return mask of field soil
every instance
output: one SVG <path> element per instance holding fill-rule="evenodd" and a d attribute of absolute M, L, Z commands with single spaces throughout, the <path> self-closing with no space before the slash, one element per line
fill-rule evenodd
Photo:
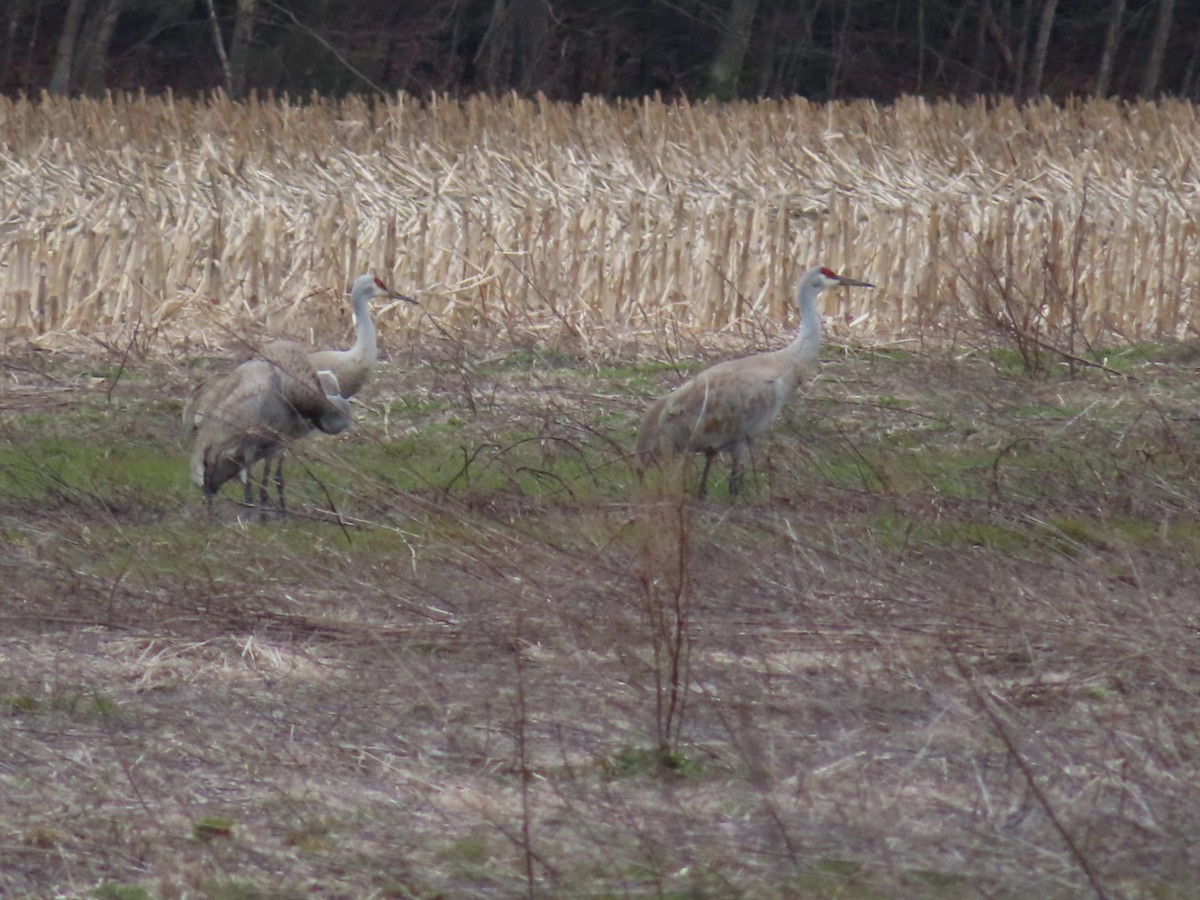
<path fill-rule="evenodd" d="M 227 484 L 210 518 L 188 476 L 179 416 L 188 389 L 225 360 L 175 355 L 13 351 L 0 364 L 0 895 L 7 897 L 889 897 L 1200 897 L 1200 430 L 1195 346 L 1145 345 L 1083 360 L 1024 357 L 999 345 L 973 351 L 828 347 L 821 372 L 758 445 L 744 495 L 729 499 L 719 463 L 710 500 L 694 500 L 697 464 L 638 477 L 627 456 L 644 405 L 729 347 L 659 353 L 568 347 L 552 352 L 437 338 L 387 357 L 355 405 L 356 425 L 342 437 L 310 437 L 288 455 L 289 515 L 262 521 Z"/>

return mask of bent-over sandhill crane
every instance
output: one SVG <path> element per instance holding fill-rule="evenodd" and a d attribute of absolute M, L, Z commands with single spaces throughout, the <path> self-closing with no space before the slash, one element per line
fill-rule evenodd
<path fill-rule="evenodd" d="M 695 452 L 706 455 L 697 496 L 706 498 L 708 474 L 714 457 L 721 452 L 731 456 L 730 495 L 736 495 L 742 486 L 743 468 L 751 440 L 766 431 L 817 360 L 821 337 L 821 323 L 816 300 L 824 289 L 838 285 L 874 287 L 866 282 L 839 275 L 825 267 L 812 267 L 801 276 L 796 301 L 802 318 L 795 338 L 786 348 L 719 363 L 705 370 L 650 406 L 641 422 L 636 447 L 636 460 L 640 470 L 660 459 Z"/>
<path fill-rule="evenodd" d="M 191 395 L 183 416 L 194 443 L 190 464 L 192 482 L 202 489 L 210 512 L 213 498 L 225 482 L 236 476 L 243 480 L 245 504 L 253 505 L 252 468 L 260 460 L 265 461 L 260 492 L 261 511 L 264 515 L 269 499 L 267 485 L 272 457 L 281 456 L 287 444 L 317 429 L 334 435 L 348 428 L 353 420 L 348 402 L 340 394 L 337 379 L 329 372 L 316 372 L 309 366 L 307 348 L 297 343 L 273 341 L 269 354 L 243 362 L 232 371 L 211 377 Z M 277 467 L 276 482 L 279 511 L 286 510 L 281 466 Z"/>
<path fill-rule="evenodd" d="M 377 335 L 368 308 L 373 297 L 385 296 L 413 303 L 417 301 L 390 290 L 376 277 L 367 273 L 358 277 L 351 287 L 350 300 L 356 326 L 356 342 L 347 350 L 312 351 L 292 341 L 274 341 L 263 347 L 259 357 L 245 362 L 232 372 L 214 375 L 193 392 L 184 413 L 185 423 L 195 442 L 192 458 L 192 478 L 204 491 L 211 510 L 211 498 L 228 479 L 238 474 L 244 480 L 247 504 L 251 499 L 251 467 L 260 460 L 264 461 L 261 496 L 265 508 L 271 463 L 274 458 L 279 511 L 284 511 L 283 466 L 285 445 L 317 429 L 334 435 L 350 426 L 351 416 L 347 399 L 357 392 L 369 378 L 377 357 Z"/>

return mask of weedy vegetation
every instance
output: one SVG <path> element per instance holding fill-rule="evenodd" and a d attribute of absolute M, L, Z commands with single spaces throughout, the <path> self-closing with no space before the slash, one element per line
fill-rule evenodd
<path fill-rule="evenodd" d="M 1190 159 L 1197 114 L 1188 104 L 874 104 L 578 105 L 501 100 L 277 103 L 115 98 L 108 102 L 0 100 L 0 323 L 0 894 L 16 897 L 1192 897 L 1200 890 L 1200 569 L 1200 414 Z M 335 347 L 348 341 L 344 285 L 369 267 L 423 304 L 379 313 L 382 359 L 344 435 L 312 437 L 289 452 L 289 515 L 261 523 L 227 486 L 211 520 L 188 476 L 179 416 L 189 387 L 272 335 Z M 794 275 L 817 260 L 877 282 L 876 292 L 825 296 L 828 336 L 820 373 L 757 446 L 742 497 L 693 500 L 698 458 L 639 477 L 628 454 L 644 406 L 711 361 L 786 342 Z"/>

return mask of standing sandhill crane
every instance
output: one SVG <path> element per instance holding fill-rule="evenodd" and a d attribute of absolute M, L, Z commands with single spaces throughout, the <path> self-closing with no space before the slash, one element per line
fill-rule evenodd
<path fill-rule="evenodd" d="M 357 277 L 351 286 L 350 302 L 357 335 L 352 346 L 345 350 L 329 350 L 307 351 L 308 365 L 318 373 L 328 373 L 338 387 L 336 394 L 345 399 L 351 398 L 366 384 L 377 360 L 377 337 L 369 306 L 371 300 L 381 296 L 414 304 L 418 303 L 415 299 L 391 290 L 377 277 L 368 273 Z M 270 468 L 271 458 L 275 459 L 275 477 L 281 510 L 283 506 L 283 447 L 265 457 L 265 468 Z M 263 356 L 270 359 L 277 344 L 288 344 L 292 342 L 273 342 L 263 348 Z M 263 479 L 264 485 L 269 475 L 264 470 Z"/>
<path fill-rule="evenodd" d="M 230 372 L 219 374 L 203 383 L 190 398 L 184 412 L 185 423 L 194 441 L 190 467 L 192 482 L 202 488 L 210 514 L 214 497 L 224 483 L 237 475 L 243 481 L 245 504 L 253 506 L 252 467 L 260 460 L 265 460 L 260 491 L 261 508 L 264 515 L 268 499 L 267 484 L 272 457 L 280 457 L 286 444 L 317 429 L 334 435 L 348 428 L 353 420 L 348 402 L 340 395 L 337 380 L 330 372 L 314 372 L 308 363 L 308 350 L 302 345 L 278 340 L 270 346 L 270 354 L 248 360 Z M 279 511 L 285 510 L 281 465 L 275 474 Z"/>
<path fill-rule="evenodd" d="M 222 483 L 239 474 L 246 486 L 246 502 L 251 503 L 251 467 L 260 460 L 264 461 L 260 499 L 265 507 L 271 462 L 274 458 L 279 511 L 284 511 L 283 464 L 285 445 L 317 429 L 334 435 L 350 426 L 351 416 L 347 400 L 366 383 L 377 357 L 376 331 L 369 312 L 369 301 L 380 295 L 415 303 L 411 298 L 393 292 L 371 274 L 358 276 L 351 289 L 351 303 L 356 325 L 356 340 L 348 350 L 314 351 L 291 341 L 274 341 L 263 347 L 259 357 L 245 362 L 232 372 L 215 375 L 194 391 L 183 414 L 189 433 L 195 441 L 191 464 L 193 481 L 203 488 L 209 504 Z"/>
<path fill-rule="evenodd" d="M 337 380 L 342 398 L 351 398 L 363 387 L 369 378 L 377 358 L 377 340 L 375 327 L 370 315 L 369 304 L 373 298 L 381 296 L 416 304 L 414 299 L 391 290 L 382 281 L 370 274 L 359 275 L 353 284 L 349 296 L 356 328 L 356 340 L 348 350 L 329 350 L 313 351 L 308 354 L 311 367 L 318 371 L 330 371 Z"/>
<path fill-rule="evenodd" d="M 731 456 L 730 495 L 737 495 L 743 479 L 743 467 L 751 439 L 766 431 L 807 373 L 816 365 L 821 337 L 821 325 L 816 298 L 826 288 L 839 285 L 873 287 L 870 283 L 839 275 L 826 267 L 814 267 L 803 273 L 796 298 L 802 320 L 795 339 L 784 349 L 731 360 L 712 366 L 650 406 L 641 423 L 636 446 L 637 463 L 641 469 L 656 460 L 691 452 L 704 453 L 705 461 L 697 496 L 706 498 L 709 471 L 714 457 L 723 452 Z"/>

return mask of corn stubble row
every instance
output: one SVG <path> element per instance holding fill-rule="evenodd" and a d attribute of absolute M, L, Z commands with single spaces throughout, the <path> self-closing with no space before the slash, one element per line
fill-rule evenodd
<path fill-rule="evenodd" d="M 1020 320 L 1049 334 L 1066 327 L 1090 340 L 1129 340 L 1194 335 L 1198 312 L 1198 109 L 1187 103 L 1128 104 L 1100 101 L 1019 107 L 1007 101 L 813 104 L 801 99 L 715 106 L 642 102 L 568 105 L 516 98 L 418 101 L 401 95 L 387 100 L 284 102 L 145 98 L 0 100 L 0 325 L 7 341 L 33 339 L 46 345 L 78 333 L 111 336 L 137 329 L 174 345 L 222 345 L 248 330 L 300 335 L 330 327 L 349 279 L 368 268 L 418 297 L 441 324 L 565 326 L 575 334 L 656 333 L 665 325 L 716 331 L 749 321 L 782 323 L 799 270 L 818 261 L 879 284 L 875 292 L 830 292 L 824 310 L 863 340 L 933 337 Z"/>

